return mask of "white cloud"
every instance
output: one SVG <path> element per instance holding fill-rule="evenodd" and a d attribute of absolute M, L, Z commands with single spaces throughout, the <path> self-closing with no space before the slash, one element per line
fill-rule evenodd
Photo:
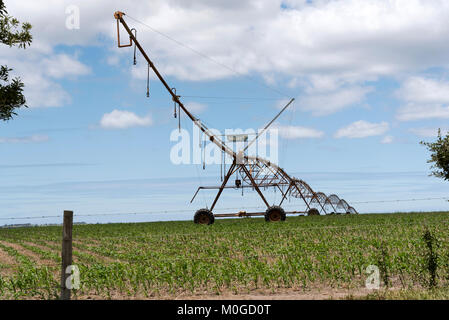
<path fill-rule="evenodd" d="M 362 102 L 366 94 L 373 90 L 371 87 L 353 87 L 351 88 L 343 88 L 339 90 L 330 92 L 308 95 L 300 99 L 298 105 L 300 110 L 309 111 L 316 116 L 325 116 Z"/>
<path fill-rule="evenodd" d="M 0 143 L 35 143 L 44 142 L 49 140 L 49 137 L 45 135 L 31 135 L 33 136 L 19 137 L 0 137 Z"/>
<path fill-rule="evenodd" d="M 366 81 L 376 81 L 379 77 L 413 73 L 433 67 L 443 67 L 448 66 L 449 42 L 440 40 L 449 38 L 449 2 L 444 0 L 425 1 L 415 0 L 318 0 L 311 2 L 303 0 L 250 0 L 246 1 L 158 0 L 149 1 L 111 0 L 86 1 L 82 0 L 23 0 L 19 1 L 5 0 L 10 14 L 33 24 L 34 41 L 32 47 L 43 54 L 53 53 L 53 48 L 58 45 L 92 46 L 110 44 L 110 55 L 104 60 L 113 65 L 131 61 L 132 49 L 118 49 L 112 41 L 116 41 L 115 20 L 112 15 L 119 8 L 129 15 L 124 17 L 130 26 L 138 28 L 138 39 L 164 75 L 192 81 L 229 78 L 237 76 L 232 71 L 219 65 L 224 64 L 244 75 L 257 74 L 270 83 L 283 79 L 287 85 L 304 87 L 306 95 L 303 99 L 303 110 L 318 115 L 330 114 L 361 102 L 371 89 L 363 86 Z M 80 9 L 80 30 L 65 29 L 65 7 L 76 4 Z M 204 58 L 134 21 L 132 16 L 218 62 L 218 64 Z M 49 105 L 66 104 L 70 97 L 56 86 L 49 94 L 55 97 Z M 48 78 L 59 79 L 61 70 L 56 65 L 48 73 L 39 72 L 44 82 L 55 82 Z M 143 58 L 138 56 L 138 68 L 142 68 L 143 72 L 131 71 L 132 77 L 145 76 Z M 71 72 L 82 70 L 71 63 Z M 439 108 L 435 114 L 446 114 L 446 110 Z M 36 86 L 33 92 L 42 91 Z M 126 40 L 126 35 L 122 32 L 122 39 Z"/>
<path fill-rule="evenodd" d="M 324 75 L 311 75 L 309 80 L 311 85 L 306 88 L 306 92 L 311 93 L 321 92 L 325 91 L 334 91 L 338 89 L 341 85 L 341 83 L 338 78 L 334 76 Z"/>
<path fill-rule="evenodd" d="M 381 141 L 382 144 L 390 144 L 394 142 L 394 140 L 393 136 L 388 135 L 384 137 Z"/>
<path fill-rule="evenodd" d="M 38 48 L 31 47 L 24 50 L 16 48 L 10 48 L 6 46 L 0 46 L 0 65 L 6 65 L 14 70 L 11 73 L 11 78 L 17 77 L 21 78 L 25 85 L 24 92 L 27 101 L 27 105 L 31 108 L 42 107 L 59 107 L 67 104 L 71 102 L 71 96 L 57 81 L 64 79 L 69 79 L 80 76 L 89 74 L 91 72 L 90 68 L 82 63 L 74 56 L 63 54 L 57 54 L 50 50 L 43 52 Z"/>
<path fill-rule="evenodd" d="M 51 77 L 56 79 L 60 79 L 69 76 L 80 76 L 85 75 L 90 73 L 90 68 L 85 65 L 79 61 L 74 57 L 69 56 L 66 54 L 57 54 L 47 58 L 43 59 L 42 66 L 45 70 L 46 74 Z"/>
<path fill-rule="evenodd" d="M 361 120 L 353 123 L 345 127 L 338 130 L 335 134 L 335 138 L 344 138 L 342 137 L 351 138 L 363 138 L 373 136 L 377 136 L 382 135 L 389 130 L 389 125 L 387 122 L 375 123 L 370 123 L 366 121 Z"/>
<path fill-rule="evenodd" d="M 280 136 L 286 139 L 291 139 L 312 138 L 320 138 L 324 136 L 324 132 L 315 129 L 298 126 L 282 126 L 279 125 L 272 128 L 278 129 L 279 136 Z"/>
<path fill-rule="evenodd" d="M 426 104 L 430 104 L 449 103 L 449 82 L 427 78 L 421 77 L 410 77 L 404 82 L 402 86 L 397 93 L 399 97 L 406 101 L 410 102 Z"/>
<path fill-rule="evenodd" d="M 128 111 L 113 110 L 111 113 L 107 113 L 103 115 L 100 124 L 101 127 L 107 129 L 123 129 L 133 127 L 145 126 L 149 126 L 152 124 L 152 120 L 150 116 L 140 117 L 133 113 Z"/>
<path fill-rule="evenodd" d="M 114 41 L 116 37 L 112 14 L 118 8 L 183 43 L 244 74 L 259 73 L 268 78 L 278 73 L 290 76 L 334 75 L 342 78 L 363 79 L 374 76 L 393 75 L 404 71 L 409 72 L 447 64 L 449 44 L 441 40 L 449 37 L 449 3 L 444 0 L 427 1 L 413 0 L 329 0 L 308 2 L 300 0 L 259 0 L 237 1 L 167 0 L 140 1 L 106 0 L 91 1 L 73 0 L 44 0 L 37 2 L 33 0 L 6 0 L 10 13 L 24 20 L 29 20 L 34 26 L 36 45 L 44 50 L 57 44 L 80 45 L 95 45 L 105 38 L 97 37 L 99 33 Z M 139 28 L 138 38 L 165 74 L 188 80 L 207 80 L 235 76 L 232 72 L 181 47 L 125 16 L 130 26 Z M 80 30 L 69 30 L 65 28 L 65 8 L 72 4 L 80 6 Z M 112 49 L 111 54 L 130 57 L 131 50 Z M 286 5 L 290 10 L 282 9 L 281 4 Z"/>
<path fill-rule="evenodd" d="M 397 96 L 401 99 L 405 101 L 405 105 L 399 108 L 396 116 L 399 121 L 410 121 L 437 118 L 449 118 L 449 82 L 444 80 L 439 80 L 421 77 L 410 77 L 405 81 L 397 92 Z"/>
<path fill-rule="evenodd" d="M 19 71 L 15 71 L 15 74 L 19 74 L 25 84 L 25 88 L 24 90 L 27 104 L 30 108 L 47 107 L 58 107 L 71 103 L 71 95 L 63 89 L 61 85 L 39 72 L 34 73 L 22 73 Z"/>
<path fill-rule="evenodd" d="M 27 104 L 30 108 L 43 107 L 57 107 L 65 105 L 71 102 L 71 95 L 57 82 L 64 79 L 73 79 L 78 76 L 82 76 L 91 73 L 90 68 L 80 61 L 77 56 L 64 53 L 57 53 L 55 47 L 62 44 L 82 44 L 73 42 L 72 39 L 81 34 L 65 28 L 65 7 L 69 5 L 69 1 L 61 1 L 47 0 L 40 3 L 33 1 L 25 1 L 21 2 L 13 1 L 5 1 L 8 13 L 17 18 L 22 22 L 30 22 L 32 26 L 33 43 L 25 50 L 14 47 L 0 46 L 0 65 L 6 65 L 14 70 L 11 75 L 22 79 L 25 85 L 24 93 L 27 100 Z M 40 5 L 47 6 L 46 10 Z"/>
<path fill-rule="evenodd" d="M 438 135 L 438 128 L 413 128 L 409 130 L 409 131 L 420 137 L 437 137 Z M 449 129 L 447 128 L 441 128 L 441 133 L 442 135 L 446 135 L 449 131 Z"/>
<path fill-rule="evenodd" d="M 206 105 L 194 102 L 189 102 L 185 104 L 186 108 L 194 114 L 199 114 L 203 112 L 207 109 L 207 107 Z"/>
<path fill-rule="evenodd" d="M 396 116 L 398 120 L 403 121 L 413 121 L 417 120 L 430 119 L 449 118 L 449 106 L 435 105 L 424 105 L 410 103 L 406 105 L 399 108 Z"/>

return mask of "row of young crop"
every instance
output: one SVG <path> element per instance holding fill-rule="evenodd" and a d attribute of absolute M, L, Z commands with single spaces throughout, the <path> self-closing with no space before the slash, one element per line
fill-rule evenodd
<path fill-rule="evenodd" d="M 431 285 L 432 271 L 437 281 L 434 285 L 446 285 L 449 278 L 448 233 L 445 215 L 436 218 L 415 216 L 413 220 L 401 219 L 395 223 L 378 223 L 370 219 L 370 227 L 354 228 L 353 220 L 346 220 L 347 225 L 336 228 L 306 228 L 303 221 L 289 224 L 280 224 L 270 227 L 263 223 L 244 222 L 234 230 L 235 223 L 224 223 L 218 230 L 183 224 L 181 229 L 179 223 L 174 229 L 175 236 L 167 236 L 158 232 L 151 232 L 155 226 L 135 225 L 135 231 L 126 225 L 121 235 L 115 226 L 89 226 L 76 234 L 74 255 L 81 274 L 81 288 L 75 293 L 81 296 L 92 293 L 106 297 L 117 291 L 129 295 L 155 296 L 183 292 L 219 293 L 224 291 L 247 292 L 257 288 L 276 290 L 280 288 L 311 288 L 315 286 L 356 287 L 364 286 L 367 265 L 378 265 L 384 286 L 423 287 Z M 0 284 L 1 294 L 16 297 L 23 296 L 42 295 L 42 284 L 47 297 L 55 296 L 59 290 L 48 291 L 57 284 L 57 277 L 50 281 L 47 274 L 41 280 L 36 279 L 46 272 L 50 274 L 56 270 L 40 266 L 16 250 L 4 245 L 6 251 L 28 272 L 2 277 Z M 21 242 L 20 233 L 10 233 L 4 237 L 19 244 L 48 260 L 60 261 L 56 253 L 60 245 L 51 232 L 43 236 L 41 228 L 37 233 L 29 236 L 40 247 Z M 425 237 L 426 228 L 430 229 L 434 248 L 431 255 Z M 432 259 L 437 264 L 433 272 L 429 264 Z M 323 221 L 316 219 L 318 226 Z M 253 232 L 244 232 L 247 228 Z"/>

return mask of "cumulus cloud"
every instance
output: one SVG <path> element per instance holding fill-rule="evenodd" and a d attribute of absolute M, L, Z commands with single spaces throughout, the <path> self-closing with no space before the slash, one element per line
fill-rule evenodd
<path fill-rule="evenodd" d="M 376 81 L 381 77 L 422 71 L 432 67 L 446 66 L 449 52 L 449 43 L 441 40 L 449 38 L 449 2 L 444 0 L 425 1 L 415 0 L 314 0 L 250 0 L 246 1 L 160 0 L 147 1 L 113 0 L 86 1 L 80 0 L 23 0 L 19 1 L 5 0 L 11 14 L 32 23 L 35 40 L 32 46 L 41 52 L 51 52 L 57 45 L 81 46 L 110 44 L 110 55 L 104 60 L 115 66 L 131 60 L 131 49 L 118 50 L 113 43 L 116 39 L 115 20 L 112 15 L 119 8 L 129 15 L 125 17 L 130 26 L 138 29 L 138 39 L 164 74 L 191 81 L 204 81 L 235 77 L 241 75 L 259 75 L 271 84 L 303 87 L 305 95 L 300 106 L 314 115 L 327 115 L 361 103 L 371 89 L 365 86 L 366 81 Z M 67 16 L 64 11 L 70 4 L 80 7 L 80 30 L 70 30 L 65 27 Z M 35 87 L 34 92 L 51 89 L 54 79 L 59 79 L 61 70 L 53 67 L 47 74 L 41 72 L 42 83 L 49 84 L 44 88 Z M 53 86 L 52 94 L 55 98 L 48 105 L 66 104 L 70 97 L 59 86 Z M 133 17 L 185 45 L 180 46 L 158 33 L 136 22 Z M 446 116 L 447 110 L 440 106 L 434 108 L 433 114 Z M 403 121 L 413 117 L 405 110 L 405 116 L 398 118 Z M 145 76 L 144 72 L 131 72 L 133 77 Z M 82 70 L 73 63 L 67 70 Z M 202 52 L 203 57 L 192 51 Z"/>
<path fill-rule="evenodd" d="M 37 143 L 44 142 L 49 140 L 49 137 L 45 135 L 31 135 L 33 136 L 17 137 L 0 137 L 0 143 Z"/>
<path fill-rule="evenodd" d="M 207 109 L 207 106 L 203 104 L 195 102 L 189 102 L 185 104 L 186 108 L 194 114 L 199 114 L 203 112 Z"/>
<path fill-rule="evenodd" d="M 85 75 L 90 73 L 90 68 L 79 61 L 78 61 L 76 57 L 65 54 L 55 54 L 47 58 L 43 59 L 41 63 L 42 66 L 45 70 L 47 75 L 51 77 L 56 79 L 60 79 L 69 76 L 78 76 Z"/>
<path fill-rule="evenodd" d="M 411 128 L 409 131 L 416 135 L 420 137 L 437 137 L 438 135 L 438 129 L 440 128 Z M 449 129 L 447 128 L 441 128 L 441 133 L 442 135 L 446 135 L 449 131 Z"/>
<path fill-rule="evenodd" d="M 445 80 L 439 80 L 421 77 L 410 77 L 405 81 L 397 92 L 397 96 L 401 99 L 405 101 L 405 105 L 401 106 L 398 110 L 397 115 L 397 119 L 401 121 L 410 121 L 437 118 L 449 118 L 449 82 Z"/>
<path fill-rule="evenodd" d="M 152 120 L 150 116 L 142 117 L 138 116 L 132 112 L 126 111 L 114 110 L 110 113 L 103 114 L 100 124 L 101 127 L 107 129 L 124 129 L 132 127 L 143 127 L 152 125 Z"/>
<path fill-rule="evenodd" d="M 78 45 L 97 44 L 102 39 L 98 34 L 105 35 L 110 40 L 116 39 L 112 14 L 117 8 L 219 62 L 231 67 L 242 74 L 259 73 L 269 78 L 278 73 L 291 76 L 334 75 L 347 79 L 362 79 L 423 69 L 446 64 L 449 44 L 441 40 L 449 37 L 449 2 L 442 0 L 429 1 L 409 0 L 352 0 L 342 1 L 332 0 L 320 1 L 284 0 L 214 1 L 190 0 L 156 0 L 149 2 L 109 0 L 90 1 L 74 0 L 44 0 L 37 2 L 33 0 L 12 1 L 6 0 L 10 12 L 19 17 L 29 20 L 35 27 L 36 41 L 43 43 L 42 47 L 58 44 Z M 145 47 L 150 48 L 151 55 L 166 74 L 189 80 L 207 80 L 235 76 L 233 72 L 197 55 L 188 49 L 181 47 L 127 17 L 129 24 L 139 28 L 139 39 Z M 65 28 L 65 8 L 72 4 L 80 7 L 80 29 L 75 31 Z M 127 50 L 112 50 L 113 55 L 130 54 Z"/>
<path fill-rule="evenodd" d="M 13 69 L 11 76 L 21 78 L 25 85 L 24 92 L 27 100 L 27 104 L 30 108 L 43 107 L 57 107 L 62 106 L 71 102 L 70 94 L 58 83 L 59 80 L 66 79 L 70 79 L 89 74 L 91 71 L 89 67 L 79 61 L 76 56 L 55 53 L 51 50 L 42 52 L 39 48 L 30 47 L 25 50 L 20 50 L 16 48 L 10 48 L 6 46 L 0 46 L 0 65 L 6 65 Z"/>
<path fill-rule="evenodd" d="M 377 136 L 382 135 L 389 130 L 389 124 L 386 122 L 376 123 L 372 123 L 362 120 L 360 120 L 338 130 L 335 134 L 335 138 L 363 138 L 373 136 Z"/>
<path fill-rule="evenodd" d="M 404 82 L 402 86 L 398 91 L 398 96 L 407 101 L 411 101 L 417 103 L 429 104 L 436 103 L 449 103 L 449 82 L 445 81 L 440 81 L 433 79 L 421 77 L 410 77 Z"/>
<path fill-rule="evenodd" d="M 12 76 L 21 78 L 25 85 L 24 92 L 27 100 L 27 104 L 30 108 L 41 107 L 57 107 L 65 105 L 71 102 L 71 96 L 58 82 L 64 79 L 71 79 L 91 73 L 90 68 L 79 60 L 76 55 L 64 53 L 58 53 L 56 49 L 57 45 L 70 45 L 75 43 L 71 41 L 77 33 L 65 28 L 65 8 L 70 2 L 48 0 L 39 4 L 32 1 L 17 2 L 6 0 L 5 4 L 9 13 L 23 22 L 30 22 L 33 27 L 31 31 L 33 38 L 32 44 L 26 50 L 4 46 L 0 46 L 0 64 L 14 69 Z"/>
<path fill-rule="evenodd" d="M 397 119 L 401 121 L 413 121 L 417 120 L 430 119 L 449 118 L 449 106 L 437 105 L 424 105 L 418 104 L 410 103 L 406 105 L 399 108 L 397 115 Z"/>
<path fill-rule="evenodd" d="M 363 101 L 366 94 L 374 89 L 367 87 L 353 87 L 351 88 L 342 89 L 334 91 L 308 95 L 303 98 L 301 98 L 298 104 L 300 109 L 304 111 L 309 111 L 316 116 L 323 116 L 332 114 L 343 109 L 354 105 Z"/>
<path fill-rule="evenodd" d="M 278 126 L 273 127 L 278 130 L 279 136 L 286 139 L 291 139 L 312 138 L 321 138 L 324 136 L 324 132 L 315 129 L 298 126 L 282 126 L 278 125 Z"/>

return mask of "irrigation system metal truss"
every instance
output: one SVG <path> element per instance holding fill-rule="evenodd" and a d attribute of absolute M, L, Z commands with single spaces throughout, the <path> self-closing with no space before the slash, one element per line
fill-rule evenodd
<path fill-rule="evenodd" d="M 213 224 L 216 217 L 238 217 L 265 216 L 265 221 L 284 221 L 287 214 L 321 215 L 332 214 L 358 214 L 358 212 L 343 199 L 334 194 L 328 196 L 321 192 L 316 192 L 304 181 L 288 175 L 284 170 L 274 163 L 260 157 L 247 155 L 245 152 L 248 148 L 261 134 L 257 135 L 243 150 L 236 152 L 226 144 L 219 136 L 215 135 L 196 117 L 185 107 L 175 89 L 169 86 L 138 41 L 136 35 L 135 29 L 130 29 L 124 19 L 125 13 L 118 11 L 113 14 L 117 22 L 117 39 L 119 48 L 134 46 L 134 50 L 138 49 L 148 64 L 148 69 L 152 69 L 169 93 L 178 109 L 178 117 L 182 116 L 181 111 L 200 129 L 202 133 L 224 153 L 231 157 L 232 163 L 226 173 L 220 186 L 200 186 L 193 197 L 191 203 L 201 189 L 218 189 L 217 194 L 210 208 L 199 209 L 194 216 L 194 222 L 200 224 Z M 256 191 L 267 208 L 265 212 L 250 212 L 242 211 L 235 213 L 226 213 L 214 214 L 213 211 L 222 193 L 225 188 L 251 188 Z M 282 207 L 284 201 L 291 198 L 301 199 L 305 205 L 305 210 L 297 211 L 285 211 Z M 268 188 L 278 189 L 282 196 L 278 205 L 270 205 L 262 191 Z M 120 22 L 129 35 L 129 43 L 121 45 L 120 38 Z M 287 105 L 280 111 L 272 121 L 266 125 L 263 131 L 267 129 L 295 99 L 291 99 Z M 236 176 L 235 185 L 227 185 L 232 176 Z"/>

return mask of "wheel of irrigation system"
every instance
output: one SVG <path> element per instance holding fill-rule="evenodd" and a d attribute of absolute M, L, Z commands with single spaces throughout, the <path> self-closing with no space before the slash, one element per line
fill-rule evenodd
<path fill-rule="evenodd" d="M 286 219 L 286 215 L 284 210 L 279 206 L 271 206 L 266 210 L 265 217 L 265 221 L 270 222 L 285 221 Z"/>
<path fill-rule="evenodd" d="M 194 218 L 194 223 L 197 224 L 201 224 L 210 225 L 214 223 L 214 216 L 210 210 L 206 209 L 200 209 L 195 213 Z"/>
<path fill-rule="evenodd" d="M 316 215 L 320 215 L 319 211 L 317 211 L 319 210 L 315 208 L 311 208 L 308 212 L 308 216 Z"/>

